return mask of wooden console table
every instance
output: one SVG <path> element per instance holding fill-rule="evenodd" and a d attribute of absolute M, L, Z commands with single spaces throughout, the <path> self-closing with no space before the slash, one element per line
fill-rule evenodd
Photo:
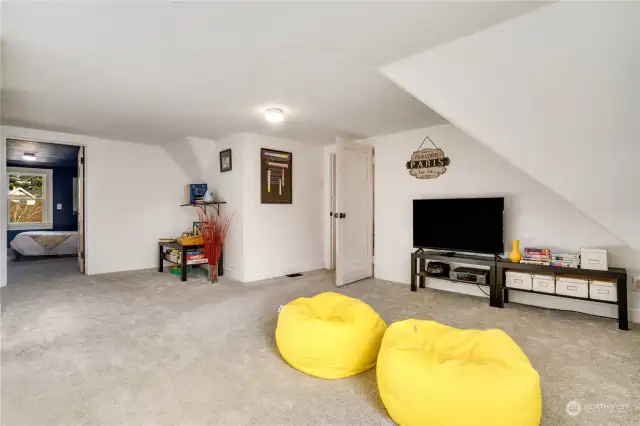
<path fill-rule="evenodd" d="M 622 268 L 610 268 L 606 271 L 535 265 L 512 262 L 508 260 L 497 261 L 496 294 L 499 297 L 492 306 L 503 308 L 504 302 L 508 302 L 508 292 L 513 291 L 537 294 L 554 297 L 560 297 L 597 303 L 613 304 L 618 306 L 618 315 L 619 329 L 624 330 L 629 330 L 628 321 L 627 288 L 627 271 Z M 606 301 L 588 298 L 581 298 L 565 295 L 538 292 L 531 290 L 524 290 L 504 287 L 505 273 L 509 270 L 514 270 L 524 272 L 546 274 L 563 274 L 590 277 L 612 278 L 616 280 L 617 292 L 617 301 Z"/>
<path fill-rule="evenodd" d="M 490 306 L 499 308 L 503 308 L 508 299 L 509 291 L 514 291 L 538 294 L 550 297 L 559 297 L 598 303 L 615 304 L 618 308 L 618 314 L 619 330 L 629 330 L 628 319 L 627 288 L 627 271 L 622 268 L 610 268 L 606 271 L 592 270 L 535 265 L 518 263 L 508 260 L 496 260 L 496 258 L 462 254 L 446 255 L 433 252 L 419 250 L 411 254 L 411 292 L 425 287 L 425 278 L 430 277 L 426 272 L 426 259 L 445 262 L 489 266 L 489 272 Z M 607 301 L 569 296 L 552 293 L 546 293 L 529 290 L 514 289 L 505 287 L 505 275 L 507 270 L 514 270 L 536 274 L 557 274 L 576 275 L 588 277 L 612 278 L 616 280 L 617 290 L 617 301 Z M 436 279 L 451 280 L 446 277 L 432 277 Z M 454 281 L 467 284 L 478 285 L 472 282 Z"/>
<path fill-rule="evenodd" d="M 202 245 L 183 245 L 177 242 L 168 243 L 158 242 L 159 248 L 159 257 L 158 272 L 163 272 L 164 261 L 174 263 L 164 257 L 164 247 L 180 250 L 181 254 L 180 258 L 181 262 L 176 264 L 180 265 L 181 269 L 181 281 L 187 281 L 187 266 L 191 266 L 186 264 L 186 252 L 190 250 L 200 249 Z M 224 270 L 222 252 L 220 258 L 218 265 L 218 276 L 223 276 Z"/>

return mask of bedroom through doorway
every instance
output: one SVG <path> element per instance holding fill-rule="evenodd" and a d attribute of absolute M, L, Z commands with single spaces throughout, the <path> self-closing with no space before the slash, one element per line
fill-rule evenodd
<path fill-rule="evenodd" d="M 21 282 L 27 277 L 44 278 L 51 275 L 84 273 L 84 148 L 80 146 L 38 141 L 6 138 L 7 205 L 7 280 L 10 285 L 12 281 Z"/>

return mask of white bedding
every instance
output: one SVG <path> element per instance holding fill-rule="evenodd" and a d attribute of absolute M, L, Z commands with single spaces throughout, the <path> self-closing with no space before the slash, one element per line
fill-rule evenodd
<path fill-rule="evenodd" d="M 10 243 L 11 248 L 24 256 L 60 255 L 64 255 L 77 254 L 78 250 L 78 235 L 77 231 L 29 231 L 18 234 Z M 69 236 L 66 240 L 50 250 L 37 243 L 31 236 L 42 236 L 44 235 L 54 235 Z"/>

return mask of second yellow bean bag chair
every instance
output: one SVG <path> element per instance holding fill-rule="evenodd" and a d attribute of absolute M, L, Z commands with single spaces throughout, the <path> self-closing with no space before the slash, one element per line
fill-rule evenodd
<path fill-rule="evenodd" d="M 298 370 L 310 375 L 326 379 L 338 379 L 356 374 L 375 367 L 381 342 L 387 326 L 379 315 L 368 305 L 360 300 L 332 292 L 318 294 L 310 298 L 298 298 L 284 306 L 279 314 L 276 332 L 276 341 L 278 349 L 285 361 Z"/>
<path fill-rule="evenodd" d="M 521 349 L 507 334 L 500 330 L 461 330 L 430 321 L 411 320 L 393 323 L 385 334 L 378 359 L 377 371 L 378 387 L 383 402 L 392 418 L 401 426 L 538 426 L 541 418 L 541 393 L 539 376 Z"/>

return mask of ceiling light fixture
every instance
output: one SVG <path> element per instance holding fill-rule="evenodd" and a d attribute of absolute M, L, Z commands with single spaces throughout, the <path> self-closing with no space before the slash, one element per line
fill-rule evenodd
<path fill-rule="evenodd" d="M 28 153 L 24 153 L 22 157 L 25 161 L 35 162 L 36 160 L 36 155 L 34 154 Z"/>
<path fill-rule="evenodd" d="M 281 124 L 283 123 L 285 118 L 283 110 L 276 108 L 269 108 L 264 111 L 264 117 L 267 122 L 274 124 Z"/>

